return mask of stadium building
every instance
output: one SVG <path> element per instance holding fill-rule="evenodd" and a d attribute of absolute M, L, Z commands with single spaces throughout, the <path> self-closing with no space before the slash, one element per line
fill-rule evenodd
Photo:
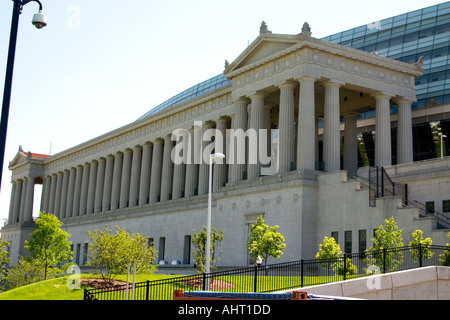
<path fill-rule="evenodd" d="M 51 156 L 20 150 L 10 164 L 12 188 L 8 223 L 2 230 L 3 239 L 10 243 L 11 264 L 17 262 L 18 256 L 26 253 L 23 244 L 35 227 L 32 216 L 33 201 L 40 201 L 41 211 L 56 214 L 72 237 L 75 263 L 85 265 L 89 241 L 87 231 L 115 225 L 147 236 L 158 252 L 157 263 L 193 266 L 191 247 L 193 230 L 200 231 L 207 222 L 209 168 L 212 169 L 212 226 L 224 232 L 220 266 L 244 266 L 253 263 L 247 248 L 249 230 L 260 214 L 268 225 L 278 225 L 287 245 L 279 261 L 313 258 L 325 236 L 334 236 L 346 252 L 359 252 L 370 246 L 374 230 L 392 216 L 403 231 L 404 243 L 409 243 L 413 230 L 420 229 L 437 244 L 447 244 L 450 210 L 450 158 L 444 157 L 450 152 L 450 82 L 447 78 L 450 36 L 450 1 L 372 23 L 316 40 L 308 23 L 295 35 L 275 34 L 263 21 L 259 36 L 232 62 L 226 62 L 223 73 L 184 91 L 151 110 L 132 123 Z M 34 187 L 42 183 L 42 199 L 34 199 Z M 210 154 L 225 153 L 225 158 L 210 163 Z"/>

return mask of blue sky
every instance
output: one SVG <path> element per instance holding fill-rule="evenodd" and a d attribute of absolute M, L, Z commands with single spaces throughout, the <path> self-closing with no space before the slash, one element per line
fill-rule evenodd
<path fill-rule="evenodd" d="M 8 165 L 22 144 L 25 151 L 55 154 L 132 122 L 152 108 L 180 92 L 223 71 L 225 58 L 231 62 L 258 36 L 261 22 L 265 20 L 272 33 L 299 34 L 305 20 L 310 24 L 313 37 L 319 38 L 406 12 L 445 2 L 429 0 L 371 1 L 344 1 L 260 0 L 256 1 L 176 0 L 70 0 L 41 0 L 49 25 L 39 31 L 30 22 L 39 7 L 34 1 L 26 5 L 20 17 L 9 122 L 0 199 L 0 219 L 8 216 L 11 186 Z M 3 98 L 3 92 L 13 1 L 1 0 L 0 5 L 0 91 Z"/>

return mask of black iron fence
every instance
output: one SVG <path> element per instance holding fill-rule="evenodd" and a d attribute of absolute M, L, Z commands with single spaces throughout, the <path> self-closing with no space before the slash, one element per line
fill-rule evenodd
<path fill-rule="evenodd" d="M 409 246 L 358 253 L 346 254 L 339 258 L 322 260 L 316 259 L 294 261 L 283 263 L 257 266 L 245 268 L 164 279 L 160 280 L 135 283 L 133 289 L 131 284 L 117 286 L 106 289 L 84 289 L 84 300 L 172 300 L 175 290 L 193 291 L 204 290 L 241 293 L 250 292 L 272 292 L 328 283 L 372 275 L 427 266 L 436 266 L 441 264 L 445 254 L 450 254 L 450 248 L 446 246 Z"/>

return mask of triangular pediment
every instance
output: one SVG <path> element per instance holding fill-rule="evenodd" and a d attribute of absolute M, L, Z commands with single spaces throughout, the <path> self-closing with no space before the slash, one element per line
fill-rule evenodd
<path fill-rule="evenodd" d="M 9 167 L 11 168 L 25 163 L 28 162 L 28 158 L 23 152 L 19 151 L 11 161 L 10 160 Z"/>
<path fill-rule="evenodd" d="M 253 65 L 257 65 L 266 61 L 272 57 L 277 57 L 284 52 L 288 52 L 291 47 L 298 45 L 301 39 L 301 37 L 297 35 L 284 35 L 267 33 L 265 34 L 261 34 L 225 69 L 224 74 L 226 75 L 243 68 L 249 67 Z"/>
<path fill-rule="evenodd" d="M 14 167 L 19 166 L 26 163 L 32 162 L 36 163 L 37 160 L 39 162 L 44 160 L 49 157 L 49 155 L 34 153 L 27 151 L 29 152 L 24 152 L 20 147 L 19 150 L 13 159 L 10 161 L 9 166 L 10 169 Z"/>

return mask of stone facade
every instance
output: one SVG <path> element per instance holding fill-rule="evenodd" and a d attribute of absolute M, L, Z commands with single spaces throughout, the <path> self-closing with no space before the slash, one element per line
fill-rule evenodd
<path fill-rule="evenodd" d="M 416 208 L 403 209 L 397 198 L 381 199 L 375 208 L 369 208 L 367 190 L 360 190 L 357 180 L 347 180 L 358 172 L 357 143 L 357 115 L 368 110 L 376 109 L 375 165 L 386 167 L 391 166 L 390 106 L 398 103 L 398 162 L 400 166 L 412 162 L 411 104 L 415 99 L 415 78 L 424 73 L 420 65 L 404 63 L 313 38 L 309 27 L 306 23 L 299 35 L 282 35 L 263 31 L 235 61 L 226 64 L 224 75 L 231 80 L 230 84 L 122 127 L 55 155 L 47 156 L 20 151 L 10 163 L 12 187 L 11 205 L 8 224 L 2 230 L 2 234 L 9 243 L 13 263 L 22 252 L 23 241 L 31 229 L 34 184 L 43 184 L 41 211 L 56 214 L 69 234 L 74 245 L 74 260 L 81 265 L 89 239 L 86 231 L 115 225 L 149 237 L 159 252 L 158 262 L 177 260 L 184 264 L 191 264 L 190 243 L 193 230 L 201 230 L 206 223 L 208 191 L 208 161 L 203 161 L 213 152 L 225 152 L 226 161 L 213 164 L 212 225 L 224 232 L 221 266 L 242 266 L 250 263 L 246 243 L 250 226 L 261 213 L 269 225 L 279 225 L 287 245 L 281 260 L 286 261 L 313 257 L 322 238 L 337 230 L 341 238 L 346 230 L 353 230 L 354 251 L 358 250 L 358 230 L 367 230 L 367 240 L 371 239 L 372 232 L 389 216 L 394 216 L 409 228 L 417 222 Z M 319 134 L 323 137 L 325 172 L 316 171 Z M 173 158 L 181 142 L 191 147 L 182 156 L 184 163 L 174 163 Z M 339 138 L 341 134 L 345 137 L 344 156 L 341 164 L 341 148 Z M 325 126 L 318 131 L 317 121 L 320 117 Z M 260 153 L 264 146 L 276 154 Z M 179 141 L 175 132 L 186 134 Z M 276 134 L 276 146 L 270 143 Z M 246 133 L 250 142 L 244 144 Z M 269 158 L 269 164 L 262 159 Z"/>

